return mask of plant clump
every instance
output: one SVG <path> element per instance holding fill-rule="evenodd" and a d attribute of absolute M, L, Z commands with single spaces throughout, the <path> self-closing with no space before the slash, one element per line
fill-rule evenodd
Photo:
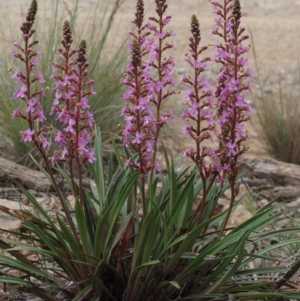
<path fill-rule="evenodd" d="M 22 62 L 23 68 L 15 73 L 16 89 L 13 96 L 24 102 L 25 108 L 16 109 L 13 117 L 25 120 L 28 128 L 21 132 L 21 141 L 35 145 L 45 162 L 46 170 L 35 160 L 36 165 L 43 170 L 51 181 L 62 210 L 51 216 L 27 190 L 23 190 L 30 203 L 34 206 L 35 214 L 24 210 L 12 210 L 0 205 L 0 210 L 22 221 L 22 231 L 5 231 L 15 236 L 16 240 L 0 239 L 0 248 L 7 254 L 0 254 L 0 267 L 6 267 L 10 270 L 1 269 L 0 281 L 19 285 L 20 291 L 27 291 L 45 300 L 137 301 L 196 300 L 281 300 L 300 299 L 300 294 L 291 280 L 299 268 L 299 262 L 295 261 L 287 271 L 282 260 L 272 256 L 273 251 L 300 241 L 299 237 L 266 245 L 266 238 L 297 232 L 300 228 L 261 231 L 277 219 L 280 213 L 273 213 L 274 200 L 263 207 L 248 220 L 233 228 L 227 227 L 230 214 L 243 200 L 239 195 L 240 163 L 246 150 L 245 143 L 248 137 L 243 125 L 249 120 L 250 106 L 245 99 L 245 92 L 250 90 L 251 73 L 244 55 L 250 50 L 243 42 L 248 38 L 241 26 L 242 15 L 239 0 L 210 1 L 217 16 L 213 32 L 218 39 L 213 46 L 215 51 L 214 59 L 204 55 L 209 45 L 201 46 L 202 40 L 198 18 L 194 14 L 191 18 L 188 48 L 185 60 L 192 68 L 191 73 L 183 76 L 182 80 L 187 86 L 182 117 L 187 122 L 182 132 L 190 138 L 195 146 L 185 150 L 183 155 L 190 158 L 194 166 L 190 168 L 180 168 L 179 163 L 170 161 L 165 150 L 166 172 L 162 172 L 157 160 L 158 140 L 161 129 L 172 119 L 172 109 L 164 110 L 162 104 L 175 93 L 172 71 L 175 66 L 174 58 L 168 53 L 175 48 L 170 38 L 175 34 L 168 27 L 171 21 L 166 0 L 155 0 L 155 15 L 145 21 L 143 0 L 137 1 L 134 23 L 136 27 L 129 42 L 130 58 L 126 68 L 123 116 L 125 120 L 123 131 L 123 148 L 114 145 L 115 157 L 118 163 L 117 169 L 111 156 L 106 170 L 103 165 L 103 151 L 100 128 L 94 128 L 93 114 L 88 100 L 94 93 L 94 81 L 88 78 L 87 45 L 84 39 L 75 48 L 70 23 L 64 22 L 58 62 L 53 63 L 55 70 L 51 77 L 54 81 L 55 91 L 51 112 L 63 127 L 54 133 L 58 149 L 50 155 L 46 152 L 48 142 L 46 132 L 50 129 L 44 123 L 45 117 L 38 99 L 47 92 L 42 86 L 44 78 L 37 68 L 38 41 L 33 39 L 36 4 L 33 0 L 26 21 L 21 25 L 23 43 L 14 42 L 13 56 Z M 220 198 L 229 189 L 231 193 L 230 205 L 227 210 L 216 215 L 215 210 Z M 55 168 L 74 196 L 75 204 L 72 208 L 54 173 Z M 214 84 L 204 79 L 204 73 L 212 64 L 220 67 Z M 90 171 L 89 188 L 83 185 L 83 165 Z M 35 262 L 29 260 L 24 250 L 33 252 L 39 259 Z M 209 140 L 216 140 L 217 147 L 208 148 L 205 144 Z M 90 148 L 91 135 L 95 135 L 94 149 Z M 65 162 L 67 168 L 63 170 L 57 162 Z M 17 276 L 11 276 L 10 271 L 18 272 Z M 79 170 L 75 178 L 74 166 Z M 258 258 L 262 262 L 256 266 Z"/>

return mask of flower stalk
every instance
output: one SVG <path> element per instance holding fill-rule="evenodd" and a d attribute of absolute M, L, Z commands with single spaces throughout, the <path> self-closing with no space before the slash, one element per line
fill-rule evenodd
<path fill-rule="evenodd" d="M 247 60 L 244 56 L 249 50 L 249 46 L 244 46 L 243 41 L 248 39 L 248 36 L 244 34 L 245 28 L 241 27 L 241 9 L 239 0 L 224 0 L 223 5 L 214 0 L 210 1 L 214 7 L 214 11 L 219 17 L 215 22 L 215 26 L 212 33 L 222 38 L 223 42 L 217 42 L 215 46 L 216 55 L 215 62 L 221 64 L 221 68 L 217 77 L 217 86 L 215 92 L 215 96 L 217 103 L 218 114 L 217 115 L 220 131 L 218 135 L 219 145 L 219 149 L 217 154 L 220 164 L 222 172 L 222 179 L 227 178 L 230 184 L 231 196 L 230 204 L 226 218 L 224 219 L 220 235 L 224 233 L 227 222 L 231 213 L 234 201 L 238 193 L 238 184 L 236 184 L 236 180 L 242 155 L 248 150 L 244 143 L 248 139 L 248 135 L 244 128 L 244 123 L 249 120 L 250 108 L 249 103 L 245 101 L 245 91 L 250 91 L 250 82 L 252 78 L 251 70 L 247 66 Z"/>
<path fill-rule="evenodd" d="M 189 40 L 189 53 L 184 58 L 194 70 L 193 76 L 184 76 L 182 80 L 192 88 L 187 89 L 184 101 L 187 106 L 182 115 L 182 119 L 188 123 L 183 129 L 183 133 L 195 141 L 195 147 L 184 150 L 183 156 L 190 157 L 197 167 L 203 184 L 203 197 L 195 211 L 189 225 L 191 226 L 194 218 L 198 215 L 197 225 L 200 223 L 204 211 L 207 194 L 215 181 L 219 182 L 222 186 L 225 180 L 230 181 L 231 197 L 229 209 L 220 232 L 220 236 L 224 233 L 235 199 L 238 193 L 238 185 L 236 181 L 238 174 L 239 165 L 242 155 L 248 150 L 243 143 L 249 138 L 244 128 L 244 123 L 249 120 L 250 106 L 245 100 L 245 91 L 250 90 L 251 70 L 246 68 L 247 60 L 244 55 L 250 48 L 241 43 L 249 37 L 243 34 L 245 29 L 240 26 L 241 8 L 238 0 L 224 0 L 223 5 L 215 0 L 210 0 L 218 17 L 215 21 L 213 34 L 222 39 L 214 44 L 215 54 L 214 59 L 207 57 L 200 58 L 202 52 L 206 50 L 207 46 L 200 48 L 201 34 L 196 16 L 192 16 L 191 25 L 191 36 Z M 212 84 L 205 79 L 203 72 L 207 70 L 206 62 L 211 62 L 222 65 L 217 77 L 215 90 L 213 91 Z M 208 139 L 212 141 L 218 140 L 218 149 L 206 147 L 203 142 Z"/>
<path fill-rule="evenodd" d="M 140 181 L 141 197 L 144 219 L 147 213 L 145 184 L 146 182 L 146 176 L 150 169 L 157 167 L 151 164 L 151 156 L 154 150 L 154 132 L 156 127 L 152 111 L 149 104 L 146 76 L 145 74 L 148 67 L 142 59 L 147 52 L 145 46 L 145 42 L 148 32 L 144 32 L 146 27 L 143 25 L 144 17 L 144 5 L 142 0 L 138 0 L 136 8 L 136 18 L 132 21 L 137 27 L 137 34 L 131 33 L 133 39 L 129 45 L 131 53 L 131 59 L 128 63 L 126 70 L 126 76 L 123 83 L 128 86 L 128 90 L 124 93 L 123 98 L 127 102 L 122 112 L 126 122 L 123 132 L 124 142 L 124 146 L 129 146 L 138 156 L 137 162 L 130 157 L 126 162 L 126 166 L 131 166 L 137 171 Z"/>
<path fill-rule="evenodd" d="M 86 42 L 82 40 L 78 50 L 71 48 L 73 41 L 71 29 L 69 22 L 65 21 L 63 28 L 63 38 L 61 41 L 62 46 L 58 50 L 60 54 L 60 63 L 53 63 L 54 68 L 59 71 L 51 76 L 55 81 L 56 96 L 52 107 L 51 114 L 56 113 L 58 119 L 64 126 L 63 130 L 57 130 L 56 134 L 55 141 L 59 143 L 61 150 L 54 153 L 51 160 L 53 166 L 58 162 L 65 162 L 68 164 L 74 195 L 78 197 L 82 206 L 84 202 L 83 196 L 82 173 L 82 166 L 86 161 L 95 162 L 94 152 L 88 146 L 93 130 L 94 120 L 90 111 L 87 96 L 95 93 L 91 87 L 94 82 L 93 80 L 86 81 L 88 63 L 86 57 Z M 78 170 L 78 179 L 79 183 L 78 188 L 74 180 L 74 162 Z"/>
<path fill-rule="evenodd" d="M 82 166 L 87 160 L 93 162 L 95 159 L 93 151 L 88 149 L 88 143 L 90 139 L 93 126 L 93 120 L 91 112 L 88 111 L 89 106 L 86 96 L 94 93 L 90 87 L 94 81 L 83 81 L 87 74 L 86 45 L 85 41 L 82 41 L 78 51 L 69 49 L 72 43 L 72 38 L 69 23 L 65 22 L 62 42 L 63 48 L 59 49 L 60 55 L 60 59 L 64 61 L 66 65 L 55 64 L 53 65 L 59 69 L 64 71 L 63 75 L 54 74 L 56 94 L 56 98 L 53 104 L 52 112 L 56 112 L 58 115 L 57 119 L 67 126 L 61 131 L 57 131 L 55 141 L 59 142 L 63 148 L 62 150 L 54 153 L 51 160 L 53 166 L 57 161 L 68 162 L 69 164 L 70 174 L 74 192 L 76 192 L 76 186 L 74 181 L 73 160 L 77 163 L 79 179 L 78 190 L 77 195 L 83 207 L 83 201 Z M 33 142 L 40 153 L 46 165 L 46 169 L 50 176 L 53 185 L 62 206 L 71 229 L 79 244 L 80 243 L 76 228 L 73 221 L 66 201 L 59 188 L 53 172 L 52 167 L 48 158 L 48 149 L 50 144 L 46 137 L 48 127 L 44 125 L 39 128 L 39 123 L 43 122 L 45 118 L 42 105 L 40 103 L 39 96 L 45 94 L 45 89 L 41 86 L 45 81 L 41 72 L 35 69 L 39 62 L 37 56 L 41 54 L 37 46 L 40 41 L 31 39 L 35 32 L 33 26 L 37 10 L 37 1 L 33 0 L 27 14 L 26 19 L 20 27 L 24 43 L 24 47 L 15 40 L 12 56 L 21 61 L 25 66 L 24 71 L 17 70 L 13 73 L 12 77 L 16 82 L 18 86 L 13 93 L 13 99 L 21 99 L 25 105 L 24 109 L 16 108 L 12 115 L 12 118 L 21 118 L 27 121 L 29 128 L 21 132 L 21 140 L 24 142 Z M 68 60 L 77 52 L 76 60 L 72 61 Z"/>
<path fill-rule="evenodd" d="M 161 129 L 168 119 L 173 118 L 173 114 L 170 109 L 165 112 L 161 112 L 162 104 L 167 98 L 176 92 L 172 89 L 173 83 L 171 72 L 175 65 L 174 60 L 172 56 L 165 56 L 165 52 L 169 49 L 174 48 L 173 44 L 165 41 L 173 35 L 173 31 L 166 31 L 165 26 L 171 21 L 171 16 L 164 16 L 168 6 L 165 1 L 155 1 L 157 17 L 149 17 L 149 22 L 144 25 L 144 4 L 142 0 L 137 0 L 135 18 L 133 21 L 137 28 L 137 33 L 130 32 L 132 39 L 129 44 L 131 55 L 131 60 L 128 64 L 124 83 L 128 88 L 123 97 L 126 103 L 122 113 L 125 119 L 126 123 L 123 133 L 125 146 L 129 146 L 138 156 L 138 161 L 134 161 L 131 157 L 125 164 L 131 166 L 138 172 L 141 184 L 141 195 L 143 207 L 143 213 L 147 213 L 146 202 L 145 185 L 148 177 L 153 178 L 154 171 L 160 169 L 156 158 L 158 138 Z"/>
<path fill-rule="evenodd" d="M 212 140 L 212 134 L 216 129 L 216 125 L 213 116 L 213 92 L 211 87 L 209 81 L 204 78 L 203 74 L 207 69 L 207 62 L 211 61 L 211 57 L 201 57 L 207 46 L 200 47 L 201 37 L 199 21 L 194 14 L 191 19 L 191 35 L 189 39 L 189 54 L 185 54 L 185 60 L 192 68 L 195 74 L 183 76 L 182 81 L 192 88 L 186 89 L 186 94 L 184 98 L 184 102 L 187 107 L 182 114 L 181 118 L 187 123 L 183 129 L 182 132 L 190 137 L 195 143 L 194 148 L 185 149 L 183 156 L 186 157 L 190 157 L 197 167 L 203 184 L 203 196 L 201 201 L 195 211 L 189 226 L 190 226 L 197 214 L 198 216 L 198 222 L 199 224 L 204 211 L 207 193 L 208 193 L 211 186 L 208 179 L 212 184 L 217 174 L 214 171 L 214 166 L 208 162 L 207 158 L 213 154 L 212 151 L 208 151 L 207 147 L 203 146 L 203 142 L 207 140 Z"/>

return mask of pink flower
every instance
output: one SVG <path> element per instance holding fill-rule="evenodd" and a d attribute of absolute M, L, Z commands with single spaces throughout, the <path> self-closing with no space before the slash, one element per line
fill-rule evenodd
<path fill-rule="evenodd" d="M 27 90 L 27 87 L 23 85 L 19 88 L 15 89 L 13 96 L 14 99 L 23 98 L 25 98 Z"/>
<path fill-rule="evenodd" d="M 21 140 L 24 142 L 28 142 L 32 141 L 33 136 L 34 134 L 34 130 L 26 129 L 28 130 L 26 130 L 22 132 L 21 133 Z"/>
<path fill-rule="evenodd" d="M 94 163 L 92 162 L 96 161 L 95 155 L 94 154 L 94 150 L 90 150 L 86 152 L 85 155 L 87 159 L 90 163 Z"/>
<path fill-rule="evenodd" d="M 37 119 L 41 122 L 47 119 L 46 118 L 44 115 L 43 110 L 40 106 L 39 106 L 35 113 L 36 113 L 36 115 Z"/>
<path fill-rule="evenodd" d="M 12 119 L 16 117 L 19 117 L 20 115 L 20 110 L 17 106 L 16 110 L 15 108 L 12 114 Z"/>
<path fill-rule="evenodd" d="M 55 166 L 55 165 L 59 160 L 58 156 L 55 154 L 53 156 L 52 154 L 51 161 L 51 165 L 54 166 Z"/>
<path fill-rule="evenodd" d="M 23 83 L 23 77 L 22 73 L 17 70 L 16 70 L 11 77 L 11 78 L 15 79 L 16 83 Z"/>
<path fill-rule="evenodd" d="M 68 157 L 68 151 L 66 147 L 65 147 L 61 153 L 60 158 L 60 160 L 64 160 L 67 155 Z"/>
<path fill-rule="evenodd" d="M 38 58 L 33 57 L 32 59 L 31 57 L 31 62 L 32 66 L 34 66 L 38 65 L 39 61 Z"/>
<path fill-rule="evenodd" d="M 39 138 L 41 144 L 43 148 L 45 148 L 49 146 L 50 144 L 43 135 L 40 135 Z"/>
<path fill-rule="evenodd" d="M 170 16 L 168 16 L 164 18 L 162 22 L 163 22 L 164 25 L 170 24 L 168 23 L 170 22 L 172 17 Z"/>
<path fill-rule="evenodd" d="M 227 156 L 230 157 L 236 155 L 236 150 L 235 152 L 236 144 L 235 142 L 231 143 L 233 142 L 228 142 L 226 143 L 227 151 Z"/>
<path fill-rule="evenodd" d="M 192 149 L 189 148 L 183 151 L 183 156 L 182 154 L 183 158 L 184 158 L 190 155 L 190 150 Z"/>
<path fill-rule="evenodd" d="M 40 72 L 36 72 L 37 80 L 40 82 L 38 83 L 42 83 L 41 84 L 46 82 L 43 77 L 42 73 Z"/>
<path fill-rule="evenodd" d="M 135 144 L 140 144 L 143 137 L 143 134 L 137 131 L 135 134 L 135 137 L 132 139 L 132 143 Z"/>

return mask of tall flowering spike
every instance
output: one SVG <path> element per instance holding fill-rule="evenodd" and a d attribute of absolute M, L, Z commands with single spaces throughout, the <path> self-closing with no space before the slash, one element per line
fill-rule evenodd
<path fill-rule="evenodd" d="M 154 115 L 156 126 L 154 148 L 152 159 L 153 165 L 156 160 L 156 156 L 158 139 L 161 128 L 168 122 L 168 120 L 173 118 L 173 114 L 171 108 L 163 112 L 162 109 L 162 105 L 170 96 L 175 94 L 172 72 L 175 66 L 174 58 L 170 55 L 168 53 L 170 49 L 175 49 L 173 43 L 168 39 L 174 35 L 173 30 L 166 30 L 166 26 L 171 22 L 171 16 L 166 15 L 167 5 L 166 0 L 155 0 L 156 8 L 156 16 L 149 17 L 150 22 L 145 25 L 145 29 L 146 33 L 144 34 L 145 40 L 142 48 L 146 64 L 144 72 L 146 80 L 146 85 L 148 98 L 154 107 Z M 151 176 L 153 175 L 153 170 Z"/>
<path fill-rule="evenodd" d="M 244 141 L 248 139 L 248 135 L 244 128 L 244 123 L 249 120 L 250 104 L 245 101 L 245 91 L 250 90 L 250 84 L 252 76 L 252 72 L 247 66 L 247 59 L 243 55 L 249 51 L 249 46 L 246 46 L 241 43 L 249 37 L 243 34 L 245 29 L 240 26 L 241 12 L 240 2 L 237 0 L 225 0 L 223 5 L 214 0 L 210 0 L 214 7 L 214 11 L 219 17 L 216 21 L 213 34 L 223 38 L 215 44 L 215 62 L 221 65 L 220 71 L 217 77 L 217 84 L 215 92 L 215 96 L 218 102 L 218 120 L 220 129 L 219 138 L 219 149 L 217 153 L 218 160 L 220 164 L 220 169 L 223 173 L 228 175 L 230 181 L 233 183 L 236 178 L 241 157 L 247 149 L 244 145 Z"/>
<path fill-rule="evenodd" d="M 137 39 L 134 39 L 131 44 L 131 60 L 128 64 L 126 72 L 127 74 L 123 84 L 130 86 L 129 87 L 128 91 L 124 93 L 124 99 L 127 103 L 122 113 L 126 121 L 125 127 L 123 131 L 124 140 L 124 144 L 130 147 L 138 154 L 139 158 L 137 162 L 130 160 L 126 164 L 132 166 L 137 170 L 140 175 L 143 175 L 155 166 L 151 166 L 151 156 L 153 151 L 155 124 L 152 113 L 146 93 L 146 84 L 144 74 L 144 65 L 142 65 L 142 61 L 140 45 Z"/>
<path fill-rule="evenodd" d="M 62 123 L 64 127 L 62 131 L 57 131 L 55 140 L 61 145 L 61 150 L 56 152 L 52 157 L 52 163 L 54 164 L 59 161 L 64 161 L 70 163 L 75 160 L 79 167 L 87 161 L 93 162 L 95 159 L 93 150 L 89 149 L 89 143 L 93 129 L 94 122 L 92 114 L 89 110 L 89 106 L 87 96 L 95 94 L 91 87 L 94 81 L 85 79 L 88 74 L 87 69 L 88 65 L 86 55 L 87 44 L 85 40 L 81 40 L 78 50 L 70 49 L 73 41 L 69 22 L 65 21 L 63 29 L 63 39 L 60 41 L 64 49 L 59 48 L 59 52 L 63 54 L 59 56 L 61 63 L 53 63 L 53 66 L 61 72 L 52 74 L 52 77 L 55 81 L 56 97 L 53 103 L 52 112 L 57 114 L 57 119 Z M 75 61 L 72 61 L 72 55 L 77 53 Z"/>
<path fill-rule="evenodd" d="M 124 141 L 124 145 L 130 147 L 137 156 L 136 160 L 130 159 L 125 163 L 136 169 L 139 175 L 141 183 L 141 193 L 144 216 L 147 209 L 145 203 L 146 198 L 145 191 L 145 183 L 147 174 L 159 168 L 156 158 L 156 145 L 160 128 L 167 122 L 167 119 L 172 117 L 172 113 L 169 109 L 166 113 L 159 112 L 163 100 L 175 93 L 170 87 L 173 83 L 171 73 L 174 66 L 174 59 L 170 56 L 165 56 L 165 51 L 174 47 L 166 40 L 172 35 L 172 31 L 164 31 L 164 27 L 168 24 L 171 18 L 170 16 L 164 17 L 164 12 L 166 8 L 165 1 L 156 1 L 158 14 L 158 18 L 150 17 L 150 22 L 145 25 L 143 24 L 144 16 L 144 6 L 143 1 L 138 0 L 136 8 L 135 18 L 133 22 L 137 27 L 137 33 L 131 32 L 132 39 L 129 44 L 131 57 L 126 69 L 126 75 L 123 83 L 128 86 L 128 90 L 124 93 L 123 97 L 126 103 L 122 113 L 126 122 L 123 132 Z M 153 105 L 155 108 L 156 115 L 153 114 Z"/>
<path fill-rule="evenodd" d="M 187 125 L 181 131 L 195 141 L 195 148 L 190 148 L 184 151 L 184 156 L 190 157 L 196 164 L 204 184 L 207 178 L 211 176 L 213 171 L 213 167 L 208 165 L 206 158 L 212 155 L 203 144 L 207 139 L 212 139 L 212 135 L 215 130 L 215 123 L 213 118 L 212 103 L 212 90 L 208 81 L 204 78 L 203 73 L 206 69 L 206 62 L 212 60 L 208 57 L 204 57 L 200 58 L 200 54 L 207 49 L 207 46 L 200 48 L 201 35 L 199 23 L 197 18 L 194 14 L 191 19 L 191 36 L 189 39 L 189 54 L 185 54 L 185 61 L 187 61 L 193 69 L 193 75 L 185 75 L 182 80 L 185 83 L 190 86 L 186 91 L 184 102 L 187 107 L 182 114 L 182 119 L 186 121 Z"/>
<path fill-rule="evenodd" d="M 244 128 L 245 122 L 250 119 L 250 105 L 245 99 L 245 91 L 250 90 L 250 84 L 252 76 L 251 70 L 247 66 L 247 59 L 243 55 L 249 51 L 249 46 L 246 46 L 241 43 L 249 37 L 243 34 L 246 28 L 241 27 L 241 8 L 238 0 L 223 0 L 221 5 L 217 0 L 210 0 L 218 17 L 215 21 L 213 32 L 222 41 L 218 41 L 215 45 L 215 62 L 220 64 L 220 70 L 217 76 L 217 82 L 215 96 L 217 98 L 218 120 L 220 131 L 218 135 L 219 144 L 219 148 L 215 153 L 214 161 L 220 166 L 218 170 L 221 182 L 226 177 L 230 185 L 231 195 L 230 203 L 227 214 L 223 222 L 220 234 L 221 236 L 224 232 L 232 210 L 235 199 L 238 193 L 238 185 L 236 182 L 239 170 L 239 166 L 242 156 L 247 150 L 244 142 L 248 139 L 248 135 Z"/>
<path fill-rule="evenodd" d="M 24 65 L 23 70 L 16 70 L 11 77 L 14 79 L 18 87 L 15 90 L 13 94 L 13 99 L 21 99 L 25 104 L 24 109 L 16 108 L 12 114 L 12 118 L 19 117 L 27 121 L 29 128 L 21 133 L 21 140 L 25 142 L 33 141 L 38 148 L 46 148 L 49 144 L 48 142 L 42 134 L 46 130 L 46 126 L 39 127 L 38 125 L 45 120 L 45 118 L 41 104 L 39 99 L 40 95 L 44 95 L 45 91 L 41 86 L 45 81 L 41 72 L 35 69 L 38 64 L 37 56 L 41 53 L 37 47 L 39 40 L 30 40 L 35 31 L 32 27 L 34 23 L 37 10 L 37 4 L 36 0 L 33 0 L 27 14 L 26 19 L 20 27 L 25 45 L 22 45 L 16 41 L 13 43 L 14 49 L 11 55 L 21 61 Z M 40 121 L 37 124 L 36 121 Z"/>
<path fill-rule="evenodd" d="M 174 94 L 173 85 L 172 70 L 175 66 L 173 57 L 166 54 L 168 50 L 174 48 L 173 44 L 167 40 L 174 34 L 172 30 L 166 32 L 165 28 L 170 21 L 172 16 L 165 16 L 167 5 L 165 0 L 155 1 L 157 17 L 149 17 L 150 22 L 145 25 L 143 24 L 144 16 L 144 4 L 142 0 L 137 0 L 135 18 L 133 22 L 137 27 L 137 33 L 131 32 L 133 39 L 130 43 L 131 60 L 128 65 L 124 84 L 129 86 L 128 92 L 124 93 L 124 98 L 128 102 L 128 106 L 123 110 L 123 115 L 128 119 L 130 115 L 135 114 L 140 117 L 130 116 L 130 120 L 139 120 L 137 123 L 145 133 L 143 141 L 147 143 L 147 154 L 144 161 L 145 166 L 149 166 L 143 170 L 156 167 L 156 148 L 159 132 L 162 127 L 173 115 L 171 109 L 165 112 L 161 112 L 162 103 L 170 96 Z M 135 129 L 130 121 L 124 132 L 124 143 L 127 145 L 131 143 L 129 137 L 136 137 L 128 134 L 128 128 Z M 143 111 L 136 110 L 130 110 L 131 104 Z M 151 157 L 151 162 L 146 163 L 149 157 L 149 153 L 152 153 Z M 155 116 L 150 105 L 154 106 Z M 142 101 L 142 105 L 138 104 Z M 140 133 L 140 129 L 136 130 Z"/>

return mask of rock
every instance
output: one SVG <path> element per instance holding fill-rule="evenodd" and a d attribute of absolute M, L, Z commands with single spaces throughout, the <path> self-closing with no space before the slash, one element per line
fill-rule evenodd
<path fill-rule="evenodd" d="M 0 199 L 0 206 L 3 210 L 0 211 L 0 229 L 7 230 L 14 230 L 19 229 L 21 225 L 21 221 L 18 219 L 8 214 L 3 212 L 4 211 L 6 210 L 5 207 L 8 210 L 20 210 L 22 209 L 27 210 L 32 212 L 34 208 L 27 206 L 26 206 L 20 203 L 7 200 L 3 199 Z"/>
<path fill-rule="evenodd" d="M 248 193 L 249 193 L 248 189 L 244 184 L 240 184 L 239 187 L 239 191 L 238 195 L 234 198 L 237 200 Z M 227 189 L 224 193 L 223 195 L 227 198 L 226 199 L 230 200 L 231 198 L 231 193 L 230 189 Z"/>
<path fill-rule="evenodd" d="M 244 205 L 241 204 L 231 213 L 227 226 L 233 226 L 235 227 L 241 224 L 252 217 L 253 215 L 246 209 Z"/>
<path fill-rule="evenodd" d="M 244 160 L 241 165 L 241 169 L 247 170 L 247 177 L 252 178 L 266 179 L 274 185 L 280 186 L 288 186 L 286 185 L 296 186 L 300 187 L 300 166 L 295 164 L 285 163 L 268 157 L 266 158 L 259 158 Z"/>
<path fill-rule="evenodd" d="M 262 207 L 266 206 L 269 202 L 267 199 L 262 199 L 258 201 L 260 207 Z"/>

